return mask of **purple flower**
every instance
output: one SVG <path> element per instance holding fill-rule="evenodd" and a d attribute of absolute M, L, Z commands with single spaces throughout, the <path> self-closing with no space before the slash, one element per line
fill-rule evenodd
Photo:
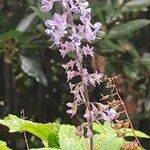
<path fill-rule="evenodd" d="M 92 122 L 95 120 L 95 115 L 93 111 L 89 111 L 87 108 L 83 117 L 86 118 L 87 122 L 93 121 Z"/>
<path fill-rule="evenodd" d="M 80 9 L 79 11 L 79 5 L 77 1 L 75 0 L 66 0 L 68 1 L 67 6 L 71 9 L 69 10 L 75 13 L 79 13 Z M 66 3 L 65 2 L 65 4 L 66 4 Z"/>
<path fill-rule="evenodd" d="M 62 57 L 65 57 L 66 54 L 70 52 L 74 52 L 75 51 L 75 47 L 71 42 L 65 41 L 65 43 L 61 43 L 61 49 L 59 49 L 60 53 L 61 53 Z"/>
<path fill-rule="evenodd" d="M 67 112 L 67 113 L 71 115 L 71 118 L 75 115 L 77 111 L 77 107 L 75 102 L 73 103 L 67 103 L 67 106 L 71 108 L 65 112 Z"/>
<path fill-rule="evenodd" d="M 62 64 L 63 68 L 65 68 L 67 72 L 69 69 L 73 70 L 75 65 L 77 62 L 77 60 L 72 61 L 74 60 L 70 60 L 67 64 L 63 65 Z"/>
<path fill-rule="evenodd" d="M 74 84 L 70 84 L 72 83 L 69 84 L 71 89 L 71 93 L 74 94 L 74 101 L 79 104 L 81 104 L 83 100 L 81 96 L 82 94 L 80 93 L 83 93 L 84 89 L 83 85 L 80 85 L 80 83 Z"/>
<path fill-rule="evenodd" d="M 87 128 L 87 131 L 86 135 L 88 138 L 92 138 L 93 134 L 90 128 Z"/>
<path fill-rule="evenodd" d="M 91 8 L 87 8 L 89 9 L 84 9 L 86 10 L 82 11 L 82 16 L 80 18 L 81 22 L 84 24 L 90 21 L 91 19 Z"/>
<path fill-rule="evenodd" d="M 85 45 L 87 46 L 83 46 L 82 51 L 85 56 L 89 56 L 88 55 L 92 57 L 93 59 L 94 55 L 93 48 L 94 47 L 90 48 L 89 45 Z"/>
<path fill-rule="evenodd" d="M 112 109 L 107 109 L 103 112 L 102 112 L 101 116 L 103 120 L 108 121 L 112 121 L 114 118 L 115 120 L 115 118 L 117 114 L 115 109 L 111 108 Z"/>
<path fill-rule="evenodd" d="M 82 13 L 82 11 L 83 11 L 88 7 L 89 3 L 85 0 L 63 0 L 63 2 L 62 3 L 65 8 L 70 8 L 70 12 L 71 11 L 74 13 L 80 15 L 78 14 Z"/>
<path fill-rule="evenodd" d="M 90 75 L 90 81 L 91 81 L 93 80 L 92 79 L 96 81 L 94 82 L 98 82 L 96 83 L 100 84 L 100 82 L 104 82 L 102 80 L 103 74 L 101 73 L 97 73 L 97 70 L 96 72 Z M 92 84 L 93 82 L 90 83 Z M 95 84 L 94 85 L 95 87 Z"/>
<path fill-rule="evenodd" d="M 41 10 L 42 12 L 46 12 L 50 11 L 53 7 L 53 3 L 56 1 L 60 1 L 58 0 L 41 0 L 41 4 L 42 4 Z"/>
<path fill-rule="evenodd" d="M 84 22 L 84 25 L 79 24 L 77 27 L 79 34 L 82 38 L 87 40 L 87 41 L 91 43 L 92 41 L 96 39 L 97 32 L 98 32 L 101 26 L 102 25 L 98 22 L 93 25 L 89 22 Z"/>
<path fill-rule="evenodd" d="M 89 42 L 93 42 L 91 41 L 95 40 L 96 36 L 96 32 L 94 30 L 91 26 L 90 24 L 86 24 L 85 27 L 85 34 L 86 38 Z M 96 29 L 97 29 L 97 28 L 96 27 Z"/>
<path fill-rule="evenodd" d="M 66 28 L 67 28 L 66 15 L 60 15 L 56 13 L 55 13 L 53 17 L 53 20 L 47 20 L 45 23 L 45 25 L 49 28 L 45 30 L 48 35 L 49 33 L 52 37 L 55 43 L 55 44 L 59 44 L 60 38 L 62 37 L 67 33 Z"/>
<path fill-rule="evenodd" d="M 106 108 L 101 105 L 102 110 L 98 105 L 93 104 L 95 103 L 90 103 L 87 98 L 85 93 L 89 84 L 96 86 L 97 82 L 99 85 L 102 81 L 102 74 L 97 72 L 93 73 L 89 73 L 87 69 L 85 68 L 83 63 L 84 57 L 91 56 L 93 59 L 94 55 L 93 47 L 90 47 L 88 44 L 84 43 L 84 46 L 82 46 L 82 42 L 91 42 L 96 39 L 96 36 L 101 26 L 102 25 L 98 22 L 94 24 L 91 23 L 91 8 L 88 7 L 89 3 L 85 0 L 42 0 L 41 3 L 42 5 L 41 10 L 45 12 L 49 11 L 52 9 L 54 2 L 59 1 L 59 3 L 62 7 L 63 13 L 61 14 L 55 13 L 52 19 L 46 21 L 45 24 L 47 28 L 46 33 L 51 36 L 52 39 L 56 45 L 60 46 L 59 50 L 63 58 L 70 52 L 75 54 L 75 57 L 66 64 L 62 65 L 66 71 L 67 75 L 67 81 L 70 87 L 70 91 L 74 96 L 74 101 L 71 103 L 66 103 L 69 108 L 67 111 L 72 117 L 76 114 L 78 106 L 84 104 L 85 106 L 85 113 L 83 117 L 85 118 L 87 122 L 85 128 L 84 126 L 86 137 L 90 138 L 94 137 L 90 126 L 95 121 L 100 119 L 101 116 L 105 120 L 110 120 L 114 118 L 116 114 L 115 115 L 115 110 Z M 76 23 L 74 20 L 74 17 L 80 17 L 80 23 Z M 72 83 L 72 79 L 74 79 L 74 83 Z"/>
<path fill-rule="evenodd" d="M 68 70 L 67 73 L 67 81 L 72 80 L 73 77 L 80 75 L 80 73 L 76 71 L 74 71 Z"/>
<path fill-rule="evenodd" d="M 82 37 L 78 34 L 74 33 L 69 37 L 71 39 L 73 44 L 78 46 L 81 45 L 81 41 Z"/>
<path fill-rule="evenodd" d="M 89 2 L 88 2 L 84 0 L 80 0 L 79 7 L 81 12 L 85 10 L 89 5 Z"/>
<path fill-rule="evenodd" d="M 45 23 L 46 26 L 52 28 L 53 29 L 60 28 L 60 30 L 62 30 L 66 29 L 67 25 L 66 20 L 66 15 L 62 15 L 55 13 L 53 17 L 53 20 L 47 20 Z"/>

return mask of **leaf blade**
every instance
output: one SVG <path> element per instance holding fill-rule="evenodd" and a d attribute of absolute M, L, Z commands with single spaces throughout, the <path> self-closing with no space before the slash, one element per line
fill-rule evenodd
<path fill-rule="evenodd" d="M 22 70 L 27 74 L 30 76 L 34 77 L 38 83 L 39 82 L 43 84 L 43 85 L 47 86 L 47 82 L 48 82 L 46 77 L 39 64 L 36 60 L 31 58 L 32 57 L 28 57 L 21 55 L 20 54 L 21 66 Z"/>
<path fill-rule="evenodd" d="M 120 24 L 117 26 L 112 27 L 112 29 L 104 36 L 107 38 L 116 38 L 121 37 L 127 35 L 132 33 L 130 32 L 133 32 L 143 27 L 148 25 L 149 23 L 150 25 L 150 20 L 144 19 L 135 19 L 137 20 L 133 20 L 122 24 Z"/>
<path fill-rule="evenodd" d="M 133 11 L 142 10 L 149 6 L 150 6 L 150 1 L 148 0 L 132 0 L 126 3 L 125 4 L 122 8 L 122 11 Z"/>
<path fill-rule="evenodd" d="M 83 137 L 81 139 L 76 133 L 76 128 L 74 126 L 66 125 L 61 125 L 59 132 L 59 141 L 61 150 L 86 150 L 88 149 L 86 141 Z"/>
<path fill-rule="evenodd" d="M 10 150 L 12 149 L 8 148 L 6 142 L 0 140 L 0 150 Z"/>
<path fill-rule="evenodd" d="M 8 127 L 10 133 L 17 132 L 22 132 L 26 131 L 32 134 L 33 134 L 42 140 L 44 144 L 45 143 L 50 147 L 52 147 L 59 148 L 58 137 L 59 125 L 55 123 L 49 123 L 45 124 L 39 123 L 34 123 L 34 122 L 22 119 L 21 119 L 14 115 L 10 115 L 6 117 L 5 117 L 3 121 L 1 118 L 0 123 L 1 124 Z"/>

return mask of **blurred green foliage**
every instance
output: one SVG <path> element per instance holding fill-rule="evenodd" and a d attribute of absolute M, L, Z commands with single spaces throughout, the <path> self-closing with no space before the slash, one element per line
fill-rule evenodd
<path fill-rule="evenodd" d="M 69 122 L 69 117 L 65 115 L 66 108 L 65 103 L 72 98 L 69 93 L 64 71 L 61 67 L 63 61 L 59 54 L 57 47 L 48 48 L 53 44 L 50 38 L 44 33 L 44 21 L 53 15 L 50 13 L 44 14 L 39 10 L 40 4 L 38 0 L 1 0 L 0 3 L 0 82 L 0 113 L 2 117 L 9 113 L 18 114 L 20 113 L 21 109 L 25 109 L 26 115 L 36 120 L 49 121 L 56 121 Z M 107 76 L 118 75 L 118 84 L 121 95 L 127 102 L 127 106 L 134 108 L 133 103 L 131 106 L 131 101 L 136 104 L 136 109 L 132 114 L 137 114 L 135 124 L 140 128 L 150 133 L 150 118 L 149 114 L 150 110 L 150 104 L 149 100 L 150 96 L 149 91 L 150 80 L 149 76 L 150 70 L 150 52 L 149 54 L 150 45 L 149 41 L 150 37 L 150 20 L 149 16 L 150 12 L 149 8 L 150 4 L 149 0 L 89 0 L 90 4 L 93 9 L 93 21 L 100 20 L 103 26 L 99 33 L 98 38 L 93 45 L 95 49 L 96 55 L 101 56 L 105 62 L 96 59 L 93 69 L 101 67 L 105 68 L 105 73 Z M 72 123 L 77 124 L 80 122 L 75 118 Z M 146 120 L 147 126 L 143 125 Z M 59 9 L 56 5 L 55 10 Z M 68 56 L 68 58 L 74 56 Z"/>
<path fill-rule="evenodd" d="M 88 139 L 83 137 L 79 137 L 76 133 L 76 129 L 74 126 L 68 125 L 62 125 L 55 123 L 48 123 L 44 124 L 40 123 L 35 123 L 31 121 L 25 120 L 17 117 L 13 115 L 9 115 L 2 120 L 1 118 L 0 123 L 0 124 L 4 124 L 3 125 L 8 127 L 10 133 L 19 132 L 24 132 L 26 131 L 35 135 L 39 138 L 40 138 L 43 143 L 44 147 L 48 149 L 47 150 L 55 148 L 55 149 L 60 150 L 87 150 L 89 145 L 88 144 Z M 113 129 L 111 125 L 109 122 L 105 122 L 105 124 L 104 125 L 95 123 L 94 126 L 94 131 L 96 131 L 96 134 L 94 134 L 94 150 L 99 150 L 97 149 L 106 150 L 120 150 L 122 146 L 128 143 L 123 137 L 118 137 L 118 136 L 114 128 Z M 139 131 L 135 131 L 135 133 L 138 137 L 145 138 L 150 138 L 149 136 Z M 133 133 L 129 135 L 126 136 L 134 136 Z M 5 147 L 5 143 L 1 142 L 0 143 L 1 144 L 2 143 Z M 127 132 L 131 132 L 133 131 L 129 131 Z"/>

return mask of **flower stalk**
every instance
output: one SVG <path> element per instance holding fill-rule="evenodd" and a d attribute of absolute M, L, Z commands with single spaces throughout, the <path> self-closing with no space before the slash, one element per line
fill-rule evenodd
<path fill-rule="evenodd" d="M 112 95 L 107 95 L 100 99 L 100 102 L 90 102 L 88 91 L 88 86 L 94 86 L 98 85 L 102 82 L 103 78 L 103 74 L 96 71 L 92 73 L 88 71 L 84 64 L 85 57 L 94 58 L 94 54 L 93 47 L 90 46 L 92 42 L 97 39 L 97 34 L 102 26 L 100 22 L 93 24 L 91 22 L 92 19 L 91 14 L 91 8 L 89 8 L 89 3 L 85 0 L 41 0 L 42 8 L 41 6 L 41 11 L 46 12 L 50 11 L 53 7 L 53 5 L 56 1 L 61 7 L 61 13 L 55 13 L 52 19 L 46 21 L 45 24 L 46 28 L 45 32 L 50 36 L 54 43 L 53 45 L 55 45 L 59 47 L 60 54 L 64 59 L 68 54 L 72 53 L 76 56 L 67 63 L 62 65 L 66 71 L 67 77 L 67 81 L 70 87 L 70 91 L 74 96 L 73 102 L 66 103 L 69 108 L 67 111 L 71 118 L 76 114 L 79 106 L 84 104 L 85 108 L 85 111 L 83 116 L 86 122 L 82 124 L 77 128 L 79 135 L 87 137 L 89 140 L 89 150 L 94 150 L 93 139 L 93 122 L 104 121 L 111 122 L 113 125 L 113 121 L 119 117 L 118 113 L 116 112 L 118 108 L 122 103 L 121 98 L 119 101 L 115 100 L 113 101 L 109 101 L 109 97 Z M 128 114 L 126 114 L 128 121 L 129 119 Z M 76 18 L 79 18 L 77 23 Z M 105 104 L 101 101 L 105 101 L 106 100 Z M 117 93 L 117 89 L 115 88 L 115 89 Z"/>
<path fill-rule="evenodd" d="M 46 12 L 50 11 L 53 7 L 53 5 L 56 1 L 61 6 L 62 10 L 62 14 L 55 13 L 52 20 L 46 20 L 45 24 L 47 28 L 45 31 L 48 35 L 50 35 L 55 45 L 61 47 L 59 50 L 63 58 L 69 53 L 74 53 L 76 56 L 76 58 L 71 60 L 66 64 L 62 65 L 66 70 L 67 76 L 67 80 L 69 83 L 70 88 L 70 92 L 74 95 L 74 101 L 67 104 L 70 109 L 66 111 L 73 117 L 76 114 L 78 105 L 85 105 L 85 113 L 83 117 L 86 119 L 87 123 L 83 126 L 82 131 L 83 135 L 87 136 L 90 140 L 90 150 L 93 150 L 93 123 L 98 115 L 94 113 L 93 109 L 94 107 L 98 113 L 98 109 L 89 101 L 88 89 L 87 88 L 90 84 L 94 86 L 101 83 L 103 74 L 97 72 L 93 73 L 89 73 L 87 69 L 84 66 L 84 57 L 94 57 L 93 47 L 88 46 L 96 39 L 96 34 L 98 33 L 101 26 L 101 22 L 98 22 L 93 25 L 91 22 L 91 8 L 88 7 L 89 3 L 85 0 L 41 0 L 42 8 L 41 6 L 41 11 Z M 79 23 L 75 23 L 75 17 L 78 17 L 80 21 Z M 73 80 L 78 80 L 79 82 L 73 83 Z M 66 41 L 62 41 L 65 36 Z"/>

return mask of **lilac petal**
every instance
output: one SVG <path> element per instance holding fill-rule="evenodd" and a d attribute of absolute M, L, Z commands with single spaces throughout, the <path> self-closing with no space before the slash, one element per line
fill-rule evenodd
<path fill-rule="evenodd" d="M 116 117 L 117 113 L 115 109 L 111 108 L 112 109 L 107 109 L 103 112 L 101 114 L 102 119 L 106 121 L 111 121 Z"/>
<path fill-rule="evenodd" d="M 101 114 L 101 118 L 106 121 L 109 121 L 109 119 L 107 115 L 105 114 L 107 113 L 102 112 Z"/>
<path fill-rule="evenodd" d="M 112 119 L 114 119 L 116 115 L 117 114 L 115 109 L 111 108 L 108 113 L 109 117 Z"/>
<path fill-rule="evenodd" d="M 42 6 L 40 10 L 43 12 L 47 12 L 51 10 L 52 8 L 48 6 Z"/>
<path fill-rule="evenodd" d="M 89 114 L 86 110 L 86 112 L 83 117 L 87 119 L 88 122 L 91 118 L 90 112 Z"/>
<path fill-rule="evenodd" d="M 85 56 L 90 55 L 93 59 L 94 55 L 93 48 L 94 47 L 90 48 L 89 45 L 85 46 L 83 46 L 82 51 L 83 49 L 83 53 Z"/>
<path fill-rule="evenodd" d="M 91 130 L 90 130 L 88 127 L 87 132 L 86 134 L 88 138 L 92 138 L 93 134 Z"/>
<path fill-rule="evenodd" d="M 70 103 L 70 102 L 66 104 L 68 107 L 72 107 L 73 105 L 73 103 Z"/>
<path fill-rule="evenodd" d="M 51 27 L 55 25 L 53 21 L 51 20 L 47 20 L 46 22 L 45 20 L 45 24 L 47 27 Z"/>
<path fill-rule="evenodd" d="M 86 110 L 86 111 L 83 117 L 86 118 L 87 122 L 89 122 L 95 120 L 95 116 L 93 111 L 88 112 L 90 111 L 87 109 Z"/>
<path fill-rule="evenodd" d="M 80 4 L 80 9 L 86 9 L 88 7 L 89 3 L 89 2 L 86 1 Z"/>
<path fill-rule="evenodd" d="M 96 31 L 98 31 L 102 25 L 100 22 L 98 22 L 94 24 L 94 27 Z"/>
<path fill-rule="evenodd" d="M 41 0 L 41 4 L 44 5 L 48 6 L 50 2 L 47 0 Z"/>
<path fill-rule="evenodd" d="M 71 114 L 71 118 L 76 114 L 77 110 L 77 106 L 75 105 L 73 105 L 72 108 L 66 111 L 68 114 Z"/>
<path fill-rule="evenodd" d="M 41 2 L 43 6 L 41 8 L 42 13 L 43 12 L 47 12 L 51 10 L 53 6 L 53 2 L 51 1 L 44 0 Z"/>
<path fill-rule="evenodd" d="M 73 114 L 73 111 L 71 109 L 69 110 L 65 111 L 69 114 Z"/>
<path fill-rule="evenodd" d="M 78 45 L 78 46 L 81 45 L 81 36 L 77 34 L 73 33 L 69 38 L 71 39 L 73 44 Z"/>

